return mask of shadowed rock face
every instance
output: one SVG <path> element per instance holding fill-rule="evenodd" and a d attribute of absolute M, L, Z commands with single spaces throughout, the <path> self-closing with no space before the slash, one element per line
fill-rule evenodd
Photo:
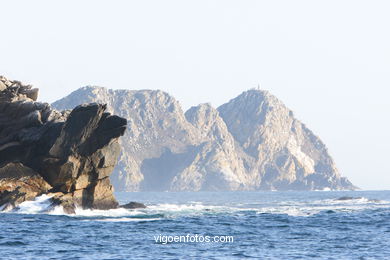
<path fill-rule="evenodd" d="M 106 105 L 93 103 L 78 106 L 71 111 L 65 111 L 59 112 L 53 109 L 46 103 L 36 102 L 38 91 L 16 81 L 10 81 L 0 76 L 0 206 L 14 207 L 26 200 L 30 200 L 42 194 L 49 193 L 52 197 L 53 205 L 62 205 L 68 213 L 73 213 L 75 207 L 103 209 L 117 208 L 118 204 L 113 195 L 113 190 L 109 177 L 116 164 L 120 151 L 118 138 L 124 134 L 127 123 L 126 119 L 105 112 Z"/>

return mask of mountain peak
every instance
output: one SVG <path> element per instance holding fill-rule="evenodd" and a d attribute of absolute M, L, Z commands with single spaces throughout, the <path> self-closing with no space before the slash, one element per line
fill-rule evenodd
<path fill-rule="evenodd" d="M 248 90 L 243 92 L 243 93 L 247 92 L 254 93 L 254 94 L 259 93 L 263 95 L 270 95 L 270 92 L 268 90 L 257 88 L 252 88 Z"/>
<path fill-rule="evenodd" d="M 209 102 L 192 107 L 184 114 L 178 101 L 167 93 L 160 90 L 108 90 L 101 87 L 87 86 L 54 103 L 54 107 L 62 109 L 71 108 L 86 102 L 106 103 L 108 110 L 128 119 L 128 130 L 121 143 L 123 149 L 118 166 L 114 173 L 112 180 L 118 190 L 138 191 L 143 190 L 255 190 L 275 190 L 352 189 L 353 185 L 341 177 L 325 146 L 320 139 L 304 126 L 282 102 L 268 91 L 257 89 L 249 89 L 216 109 Z"/>
<path fill-rule="evenodd" d="M 195 119 L 195 117 L 199 119 L 199 118 L 203 118 L 216 117 L 214 116 L 218 114 L 218 111 L 213 107 L 212 107 L 210 103 L 203 103 L 196 106 L 194 106 L 187 110 L 185 114 L 186 117 L 189 122 L 193 123 Z"/>

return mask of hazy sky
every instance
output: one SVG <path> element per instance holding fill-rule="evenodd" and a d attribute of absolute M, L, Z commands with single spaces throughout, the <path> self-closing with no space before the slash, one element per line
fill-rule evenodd
<path fill-rule="evenodd" d="M 259 83 L 266 89 L 278 97 L 311 129 L 325 142 L 341 173 L 363 189 L 390 189 L 390 14 L 390 1 L 313 1 L 260 1 L 238 0 L 150 1 L 146 0 L 132 1 L 51 1 L 1 1 L 0 28 L 0 73 L 10 78 L 33 84 L 41 89 L 40 100 L 52 102 L 85 85 L 97 85 L 113 88 L 140 89 L 162 89 L 176 97 L 185 109 L 200 103 L 211 102 L 214 106 L 218 106 Z"/>

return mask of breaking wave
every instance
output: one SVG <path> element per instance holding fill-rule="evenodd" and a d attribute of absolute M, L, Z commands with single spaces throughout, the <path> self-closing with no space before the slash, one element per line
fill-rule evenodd
<path fill-rule="evenodd" d="M 370 209 L 386 208 L 390 207 L 390 201 L 372 199 L 361 197 L 347 197 L 309 201 L 279 201 L 278 203 L 262 204 L 251 203 L 251 204 L 240 203 L 225 205 L 210 205 L 199 202 L 193 201 L 187 204 L 172 204 L 164 203 L 148 205 L 146 209 L 128 209 L 122 208 L 106 210 L 93 210 L 76 208 L 76 214 L 66 214 L 60 206 L 55 207 L 51 207 L 50 197 L 46 195 L 42 195 L 31 201 L 26 201 L 22 203 L 16 208 L 11 211 L 12 213 L 27 214 L 35 214 L 64 215 L 81 219 L 85 221 L 110 221 L 114 222 L 137 221 L 155 221 L 163 219 L 168 219 L 192 216 L 223 214 L 242 214 L 246 212 L 250 212 L 258 214 L 283 214 L 291 216 L 311 216 L 324 213 L 334 213 L 338 212 L 342 213 L 360 211 Z"/>

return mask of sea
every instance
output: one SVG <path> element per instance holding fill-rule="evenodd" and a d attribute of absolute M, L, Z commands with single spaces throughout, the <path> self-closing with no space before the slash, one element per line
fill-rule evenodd
<path fill-rule="evenodd" d="M 60 207 L 49 212 L 45 212 L 49 204 L 49 197 L 40 195 L 35 201 L 23 202 L 16 211 L 0 213 L 0 259 L 204 259 L 390 259 L 390 191 L 321 191 L 299 192 L 269 192 L 115 192 L 117 199 L 122 204 L 132 201 L 142 202 L 148 207 L 144 209 L 84 210 L 78 209 L 75 215 L 65 215 Z"/>

